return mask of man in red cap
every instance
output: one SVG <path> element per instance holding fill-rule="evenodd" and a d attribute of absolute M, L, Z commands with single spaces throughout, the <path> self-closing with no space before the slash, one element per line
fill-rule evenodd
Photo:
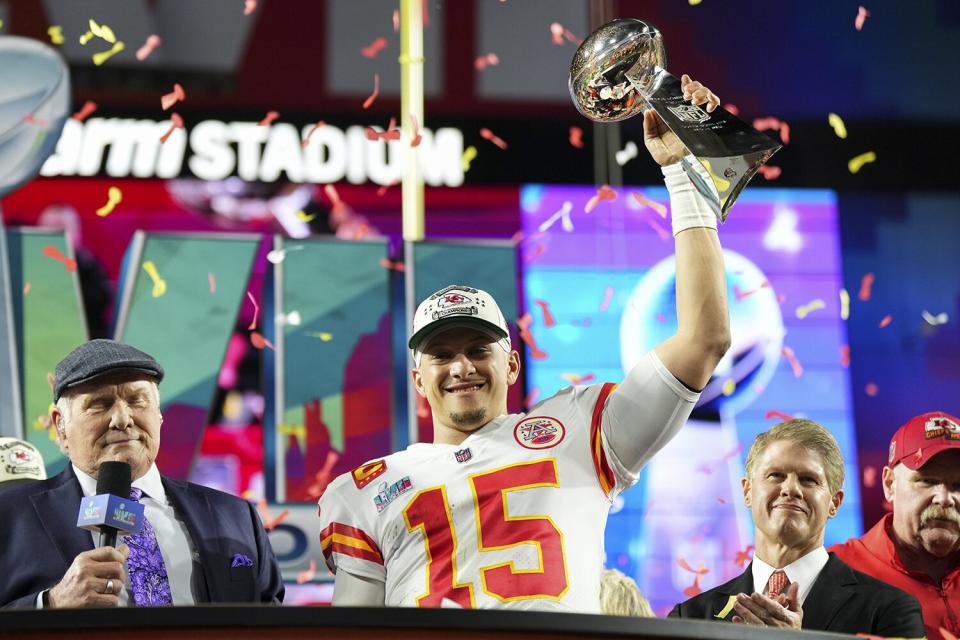
<path fill-rule="evenodd" d="M 894 434 L 890 444 L 888 464 L 883 470 L 883 486 L 886 499 L 892 504 L 893 512 L 886 515 L 862 537 L 851 539 L 830 549 L 854 569 L 871 575 L 913 595 L 920 601 L 928 640 L 946 640 L 960 634 L 960 419 L 943 412 L 931 412 L 912 418 Z"/>

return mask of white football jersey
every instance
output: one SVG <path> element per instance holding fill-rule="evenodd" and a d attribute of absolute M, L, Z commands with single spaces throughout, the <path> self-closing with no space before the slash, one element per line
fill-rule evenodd
<path fill-rule="evenodd" d="M 329 569 L 384 582 L 386 606 L 450 606 L 599 612 L 599 583 L 604 561 L 604 530 L 612 497 L 636 482 L 639 469 L 626 468 L 610 451 L 605 430 L 630 426 L 607 424 L 614 420 L 604 409 L 615 384 L 567 388 L 532 408 L 528 414 L 501 415 L 467 437 L 460 445 L 422 443 L 366 464 L 333 480 L 319 501 L 321 546 Z M 665 407 L 666 413 L 683 424 L 697 396 L 672 379 L 665 384 L 663 373 L 645 376 L 643 385 L 655 387 L 644 398 Z"/>

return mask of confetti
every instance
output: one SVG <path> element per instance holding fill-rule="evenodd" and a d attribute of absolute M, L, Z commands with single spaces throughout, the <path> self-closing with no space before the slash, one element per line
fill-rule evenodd
<path fill-rule="evenodd" d="M 52 259 L 62 262 L 69 273 L 77 270 L 77 263 L 75 259 L 69 258 L 60 252 L 55 246 L 47 244 L 42 251 L 43 255 Z"/>
<path fill-rule="evenodd" d="M 37 118 L 32 114 L 27 114 L 23 119 L 23 121 L 39 126 L 46 126 L 46 121 Z"/>
<path fill-rule="evenodd" d="M 105 24 L 104 25 L 100 25 L 92 19 L 88 20 L 89 30 L 87 33 L 104 40 L 107 42 L 112 44 L 117 42 L 115 34 L 110 27 Z M 80 43 L 85 45 L 85 40 Z M 90 39 L 88 36 L 87 41 Z"/>
<path fill-rule="evenodd" d="M 158 298 L 165 294 L 167 289 L 167 283 L 160 275 L 154 262 L 148 260 L 143 263 L 142 268 L 148 275 L 152 281 L 153 285 L 152 291 L 151 293 L 153 298 Z"/>
<path fill-rule="evenodd" d="M 399 272 L 405 272 L 405 264 L 401 261 L 394 261 L 384 258 L 380 258 L 379 263 L 382 267 Z"/>
<path fill-rule="evenodd" d="M 394 32 L 398 32 L 400 27 L 400 18 L 399 9 L 394 9 L 392 16 L 392 23 Z"/>
<path fill-rule="evenodd" d="M 667 208 L 663 205 L 650 199 L 638 192 L 631 192 L 631 195 L 638 204 L 651 208 L 659 214 L 662 218 L 666 219 Z"/>
<path fill-rule="evenodd" d="M 500 138 L 495 135 L 490 129 L 486 128 L 481 128 L 479 132 L 482 137 L 487 140 L 491 142 L 497 146 L 502 150 L 506 150 L 508 147 L 507 143 Z"/>
<path fill-rule="evenodd" d="M 804 319 L 807 315 L 813 311 L 825 308 L 825 302 L 821 299 L 815 299 L 805 305 L 797 307 L 795 312 L 798 319 Z"/>
<path fill-rule="evenodd" d="M 877 384 L 871 382 L 866 384 L 865 388 L 865 392 L 867 396 L 871 397 L 875 397 L 878 393 L 879 389 Z"/>
<path fill-rule="evenodd" d="M 624 149 L 615 152 L 615 160 L 619 166 L 623 166 L 632 159 L 636 158 L 638 154 L 638 147 L 635 142 L 629 140 L 626 144 Z"/>
<path fill-rule="evenodd" d="M 311 128 L 307 135 L 302 142 L 302 148 L 306 148 L 308 145 L 313 134 L 319 129 L 325 125 L 325 120 L 320 120 Z"/>
<path fill-rule="evenodd" d="M 525 257 L 525 261 L 529 263 L 536 259 L 546 251 L 546 246 L 543 244 L 537 244 Z"/>
<path fill-rule="evenodd" d="M 252 14 L 256 10 L 257 6 L 257 0 L 245 0 L 243 12 L 244 16 L 248 16 Z"/>
<path fill-rule="evenodd" d="M 863 483 L 866 488 L 873 488 L 876 484 L 877 472 L 877 468 L 871 465 L 867 465 L 863 470 Z"/>
<path fill-rule="evenodd" d="M 766 164 L 759 166 L 758 172 L 767 180 L 773 180 L 779 177 L 782 173 L 782 167 Z"/>
<path fill-rule="evenodd" d="M 836 136 L 842 139 L 846 139 L 847 135 L 845 124 L 841 117 L 837 114 L 833 113 L 828 113 L 828 123 L 833 129 Z"/>
<path fill-rule="evenodd" d="M 536 360 L 542 360 L 547 358 L 548 354 L 539 348 L 532 334 L 527 327 L 520 330 L 519 334 L 522 340 L 529 348 L 531 357 Z"/>
<path fill-rule="evenodd" d="M 701 4 L 702 0 L 688 0 L 689 5 L 692 6 L 696 6 L 700 4 Z"/>
<path fill-rule="evenodd" d="M 166 111 L 177 103 L 186 99 L 185 93 L 182 87 L 179 83 L 174 83 L 173 87 L 173 91 L 162 96 L 161 101 L 162 110 Z"/>
<path fill-rule="evenodd" d="M 346 205 L 341 198 L 336 188 L 333 184 L 328 184 L 324 186 L 324 193 L 331 202 L 332 207 L 334 210 L 342 208 Z"/>
<path fill-rule="evenodd" d="M 606 200 L 615 200 L 618 194 L 608 185 L 605 184 L 600 187 L 595 195 L 591 197 L 585 206 L 585 212 L 589 213 L 596 207 L 599 202 Z"/>
<path fill-rule="evenodd" d="M 582 139 L 583 131 L 580 127 L 573 126 L 569 128 L 569 144 L 575 148 L 579 149 L 583 148 L 584 144 Z"/>
<path fill-rule="evenodd" d="M 461 158 L 461 164 L 463 172 L 465 173 L 469 171 L 471 162 L 476 158 L 478 152 L 476 146 L 470 145 L 465 149 Z"/>
<path fill-rule="evenodd" d="M 388 46 L 388 42 L 386 38 L 382 37 L 378 37 L 369 45 L 361 49 L 361 54 L 368 59 L 374 59 L 382 50 Z"/>
<path fill-rule="evenodd" d="M 419 132 L 419 128 L 417 118 L 412 114 L 410 114 L 411 128 L 412 129 L 410 146 L 415 148 L 420 144 L 422 140 L 422 136 Z"/>
<path fill-rule="evenodd" d="M 614 295 L 614 288 L 611 286 L 607 286 L 604 291 L 604 295 L 599 307 L 599 312 L 607 312 L 613 299 Z"/>
<path fill-rule="evenodd" d="M 691 586 L 684 589 L 683 594 L 688 597 L 692 597 L 698 595 L 702 591 L 699 585 L 700 578 L 705 574 L 709 573 L 709 569 L 702 566 L 698 569 L 694 569 L 682 558 L 678 560 L 678 565 L 682 568 L 695 574 L 694 582 Z"/>
<path fill-rule="evenodd" d="M 850 345 L 842 345 L 839 347 L 840 355 L 840 363 L 843 368 L 848 368 L 850 364 Z"/>
<path fill-rule="evenodd" d="M 848 169 L 851 174 L 856 174 L 865 164 L 875 162 L 877 157 L 875 151 L 869 151 L 852 158 L 848 163 Z"/>
<path fill-rule="evenodd" d="M 135 56 L 137 60 L 142 61 L 149 57 L 156 48 L 160 46 L 161 40 L 159 36 L 155 34 L 148 36 L 145 42 L 136 52 Z"/>
<path fill-rule="evenodd" d="M 879 328 L 884 328 L 888 326 L 892 321 L 892 316 L 888 314 L 884 316 L 881 320 L 879 324 Z"/>
<path fill-rule="evenodd" d="M 550 26 L 551 35 L 553 44 L 561 46 L 567 41 L 578 45 L 583 42 L 571 32 L 558 22 L 553 22 Z"/>
<path fill-rule="evenodd" d="M 380 186 L 377 190 L 377 196 L 382 197 L 386 193 L 388 189 L 401 183 L 401 179 L 393 179 L 390 183 Z"/>
<path fill-rule="evenodd" d="M 474 62 L 474 66 L 477 71 L 481 71 L 488 66 L 495 66 L 499 64 L 499 57 L 494 53 L 489 53 L 487 54 L 476 58 Z"/>
<path fill-rule="evenodd" d="M 768 410 L 765 415 L 765 420 L 769 420 L 773 418 L 777 418 L 784 422 L 789 421 L 794 419 L 793 415 L 777 410 Z"/>
<path fill-rule="evenodd" d="M 23 295 L 25 296 L 29 294 L 32 288 L 32 284 L 28 281 L 24 283 L 23 290 Z"/>
<path fill-rule="evenodd" d="M 752 557 L 752 553 L 754 549 L 754 545 L 748 544 L 745 549 L 737 551 L 733 562 L 742 567 L 751 561 Z"/>
<path fill-rule="evenodd" d="M 859 6 L 857 16 L 855 17 L 854 26 L 857 31 L 861 31 L 866 19 L 871 15 L 869 11 L 863 6 Z"/>
<path fill-rule="evenodd" d="M 921 313 L 923 320 L 932 326 L 936 326 L 946 324 L 949 318 L 947 312 L 941 312 L 935 316 L 928 311 L 924 310 Z"/>
<path fill-rule="evenodd" d="M 803 374 L 803 369 L 793 350 L 788 346 L 783 346 L 782 353 L 789 363 L 793 371 L 794 376 L 799 379 Z"/>
<path fill-rule="evenodd" d="M 329 450 L 327 454 L 325 462 L 323 466 L 315 475 L 315 482 L 307 490 L 307 494 L 315 499 L 321 496 L 332 479 L 332 472 L 339 458 L 339 454 L 334 450 Z"/>
<path fill-rule="evenodd" d="M 75 120 L 82 122 L 98 109 L 97 103 L 88 100 L 84 104 L 82 108 L 71 116 Z"/>
<path fill-rule="evenodd" d="M 108 200 L 106 204 L 96 210 L 96 215 L 100 217 L 104 217 L 110 214 L 119 203 L 122 202 L 122 192 L 117 186 L 111 186 L 108 190 Z"/>
<path fill-rule="evenodd" d="M 171 127 L 161 136 L 160 141 L 161 143 L 165 143 L 176 129 L 184 127 L 184 123 L 180 115 L 174 112 L 171 115 Z"/>
<path fill-rule="evenodd" d="M 51 26 L 47 29 L 47 33 L 50 39 L 52 44 L 57 45 L 63 44 L 64 40 L 61 26 L 55 25 Z"/>
<path fill-rule="evenodd" d="M 270 531 L 283 521 L 289 514 L 289 510 L 287 509 L 281 512 L 278 516 L 274 517 L 271 516 L 267 508 L 267 503 L 265 499 L 261 498 L 257 504 L 257 508 L 263 522 L 264 528 L 268 531 Z"/>
<path fill-rule="evenodd" d="M 93 63 L 97 66 L 100 66 L 106 62 L 112 56 L 124 50 L 125 46 L 122 41 L 117 41 L 112 48 L 106 51 L 93 54 L 92 59 Z"/>
<path fill-rule="evenodd" d="M 850 298 L 848 293 L 845 288 L 841 288 L 839 292 L 840 301 L 841 307 L 840 315 L 842 320 L 847 320 L 849 317 L 849 308 Z"/>
<path fill-rule="evenodd" d="M 308 214 L 301 210 L 296 213 L 296 217 L 300 220 L 304 222 L 311 222 L 316 218 L 316 214 Z"/>
<path fill-rule="evenodd" d="M 560 209 L 538 226 L 538 231 L 543 232 L 547 231 L 559 218 L 563 230 L 567 232 L 572 232 L 574 228 L 569 216 L 571 210 L 573 205 L 571 201 L 565 201 Z"/>
<path fill-rule="evenodd" d="M 253 318 L 249 326 L 248 325 L 248 330 L 253 331 L 257 325 L 257 321 L 260 309 L 259 306 L 251 292 L 247 291 L 246 295 L 253 305 L 254 309 L 254 313 Z"/>
<path fill-rule="evenodd" d="M 252 345 L 257 349 L 270 348 L 271 350 L 275 350 L 274 345 L 261 334 L 255 331 L 250 334 L 250 341 Z"/>
<path fill-rule="evenodd" d="M 732 379 L 728 379 L 724 384 L 722 390 L 723 395 L 728 397 L 732 395 L 736 389 L 736 382 Z"/>
<path fill-rule="evenodd" d="M 364 110 L 368 109 L 374 102 L 377 98 L 379 94 L 379 74 L 375 72 L 374 77 L 374 86 L 373 91 L 365 100 L 362 105 L 362 107 Z"/>
<path fill-rule="evenodd" d="M 524 406 L 529 409 L 535 405 L 541 394 L 540 388 L 535 387 L 528 393 L 524 400 Z"/>
<path fill-rule="evenodd" d="M 556 322 L 549 308 L 549 303 L 546 301 L 538 299 L 533 301 L 541 310 L 544 317 L 544 327 L 550 327 L 555 326 Z"/>
<path fill-rule="evenodd" d="M 208 272 L 208 278 L 209 288 L 210 294 L 216 294 L 216 280 L 214 275 L 212 272 Z"/>
<path fill-rule="evenodd" d="M 736 105 L 730 104 L 723 105 L 723 109 L 727 111 L 733 115 L 738 116 L 740 111 Z"/>
<path fill-rule="evenodd" d="M 668 231 L 654 219 L 649 217 L 644 220 L 657 234 L 662 241 L 667 241 L 672 238 L 672 234 Z"/>
<path fill-rule="evenodd" d="M 401 131 L 395 128 L 396 122 L 394 118 L 391 118 L 385 131 L 381 132 L 372 127 L 365 127 L 365 133 L 368 140 L 375 141 L 379 139 L 390 140 L 399 140 L 401 136 Z"/>
<path fill-rule="evenodd" d="M 575 386 L 579 384 L 587 384 L 595 379 L 595 375 L 593 374 L 580 375 L 572 373 L 563 373 L 559 376 L 570 384 L 570 385 Z"/>
<path fill-rule="evenodd" d="M 265 116 L 262 120 L 258 122 L 258 126 L 268 126 L 280 116 L 279 112 L 271 110 L 267 112 Z"/>
<path fill-rule="evenodd" d="M 328 332 L 307 332 L 306 335 L 317 338 L 324 342 L 328 342 L 333 339 L 333 335 Z"/>
<path fill-rule="evenodd" d="M 724 499 L 719 497 L 717 499 L 719 503 L 719 504 L 724 505 L 728 502 Z"/>
<path fill-rule="evenodd" d="M 785 144 L 789 144 L 790 137 L 789 133 L 790 129 L 787 123 L 774 117 L 767 117 L 765 118 L 757 118 L 753 120 L 753 125 L 756 130 L 761 131 L 772 129 L 776 129 L 780 135 L 781 141 Z"/>
<path fill-rule="evenodd" d="M 308 569 L 303 571 L 298 571 L 296 579 L 297 584 L 303 584 L 312 581 L 316 574 L 316 559 L 310 559 Z"/>
<path fill-rule="evenodd" d="M 735 301 L 739 302 L 748 297 L 762 290 L 762 289 L 770 287 L 769 281 L 764 280 L 760 286 L 754 289 L 744 292 L 736 285 L 733 286 Z"/>
<path fill-rule="evenodd" d="M 858 296 L 860 301 L 869 301 L 871 297 L 872 287 L 875 280 L 875 276 L 872 272 L 868 272 L 861 278 L 861 284 Z"/>

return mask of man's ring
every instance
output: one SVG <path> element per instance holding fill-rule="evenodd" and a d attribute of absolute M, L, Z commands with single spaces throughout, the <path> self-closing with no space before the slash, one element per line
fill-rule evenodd
<path fill-rule="evenodd" d="M 105 588 L 104 593 L 107 594 L 112 595 L 114 592 L 114 583 L 113 579 L 108 579 Z"/>

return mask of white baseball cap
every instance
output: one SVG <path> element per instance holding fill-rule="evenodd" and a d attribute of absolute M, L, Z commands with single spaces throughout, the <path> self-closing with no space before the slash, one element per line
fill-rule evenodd
<path fill-rule="evenodd" d="M 0 484 L 8 485 L 25 480 L 43 480 L 47 477 L 44 463 L 39 451 L 35 446 L 25 441 L 10 437 L 0 437 Z"/>
<path fill-rule="evenodd" d="M 450 285 L 436 292 L 421 302 L 414 317 L 413 332 L 408 344 L 409 348 L 413 351 L 415 360 L 419 363 L 419 354 L 432 336 L 441 331 L 461 327 L 477 329 L 488 333 L 508 353 L 511 349 L 508 325 L 499 307 L 493 297 L 485 291 L 461 285 Z"/>

